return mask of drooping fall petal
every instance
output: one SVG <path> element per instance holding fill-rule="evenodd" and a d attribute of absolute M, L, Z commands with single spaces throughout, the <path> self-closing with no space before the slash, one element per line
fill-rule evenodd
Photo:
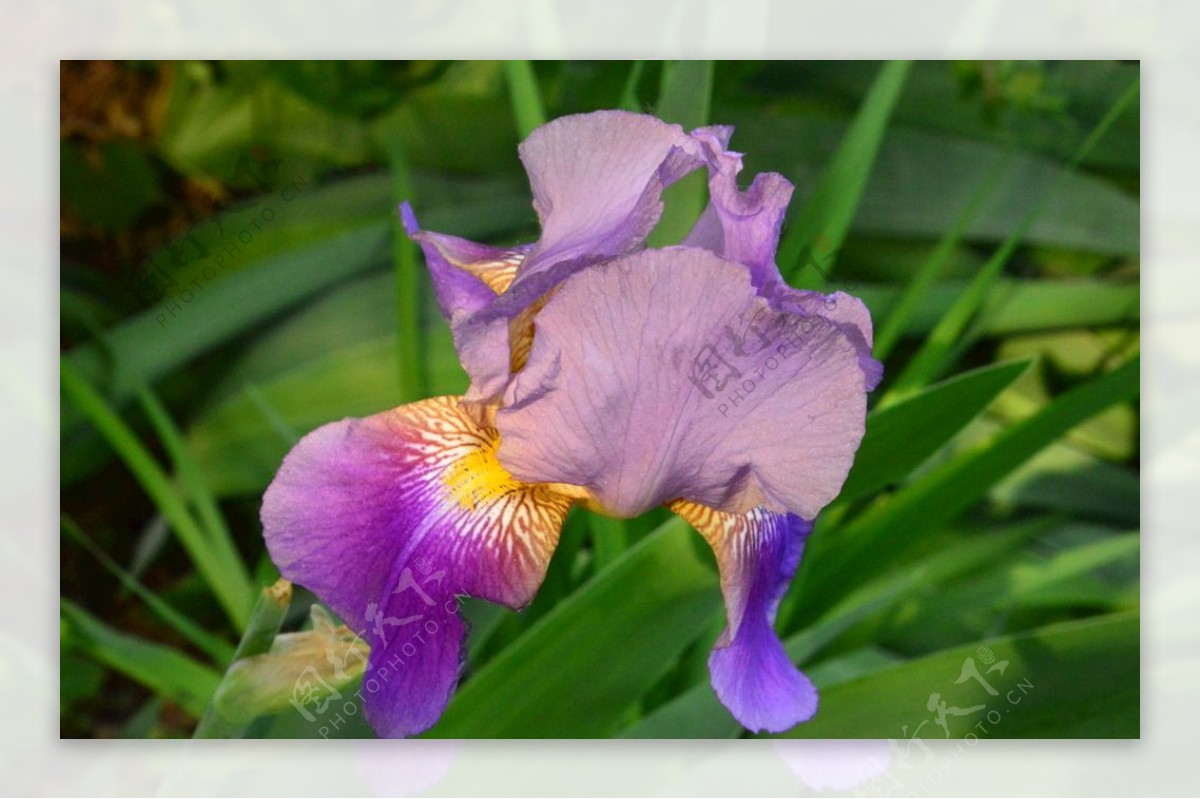
<path fill-rule="evenodd" d="M 792 663 L 772 626 L 779 603 L 799 564 L 805 539 L 811 531 L 811 523 L 795 515 L 775 513 L 759 508 L 744 514 L 725 514 L 688 501 L 675 501 L 668 506 L 695 527 L 715 551 L 729 624 L 715 645 L 709 660 L 712 684 L 718 697 L 740 723 L 751 731 L 781 732 L 815 715 L 818 695 L 811 681 Z"/>
<path fill-rule="evenodd" d="M 305 437 L 287 457 L 264 498 L 262 517 L 269 552 L 284 576 L 309 588 L 372 644 L 369 667 L 363 681 L 366 716 L 381 736 L 414 734 L 434 724 L 459 678 L 465 632 L 455 596 L 470 595 L 518 609 L 529 602 L 540 584 L 571 501 L 543 486 L 524 485 L 513 479 L 495 460 L 496 431 L 478 426 L 460 410 L 457 397 L 441 397 L 415 403 L 364 419 L 350 419 L 324 426 Z"/>

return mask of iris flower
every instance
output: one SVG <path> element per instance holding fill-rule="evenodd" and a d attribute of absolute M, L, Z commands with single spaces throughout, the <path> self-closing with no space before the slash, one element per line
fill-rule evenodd
<path fill-rule="evenodd" d="M 571 505 L 628 519 L 664 504 L 692 524 L 715 551 L 728 622 L 709 659 L 713 690 L 735 718 L 751 730 L 783 731 L 816 713 L 817 691 L 789 659 L 772 626 L 776 607 L 795 571 L 814 517 L 839 492 L 863 434 L 867 394 L 880 379 L 881 367 L 871 356 L 871 320 L 863 304 L 849 295 L 797 291 L 784 283 L 773 259 L 792 185 L 778 174 L 761 174 L 744 192 L 736 186 L 741 156 L 726 149 L 732 128 L 710 127 L 688 132 L 650 116 L 608 111 L 560 118 L 536 129 L 520 147 L 543 232 L 535 244 L 504 249 L 422 230 L 407 203 L 401 209 L 405 230 L 423 249 L 438 300 L 471 383 L 467 394 L 422 400 L 363 419 L 348 419 L 323 426 L 303 438 L 287 456 L 263 500 L 262 519 L 269 552 L 285 577 L 308 587 L 368 641 L 372 650 L 361 690 L 367 719 L 381 736 L 412 736 L 437 722 L 461 674 L 466 631 L 457 597 L 472 596 L 520 610 L 534 598 Z M 663 189 L 701 167 L 709 171 L 710 203 L 681 246 L 647 250 L 645 240 L 661 216 Z"/>

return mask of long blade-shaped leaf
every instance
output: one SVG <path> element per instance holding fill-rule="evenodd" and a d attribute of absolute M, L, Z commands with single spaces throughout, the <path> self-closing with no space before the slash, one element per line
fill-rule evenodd
<path fill-rule="evenodd" d="M 788 732 L 786 737 L 932 739 L 961 738 L 971 733 L 978 738 L 1127 738 L 1139 735 L 1139 615 L 1135 611 L 1047 626 L 1025 633 L 977 642 L 924 657 L 822 690 L 821 707 L 815 719 Z M 932 701 L 963 712 L 944 716 L 945 728 L 939 727 L 928 705 Z M 920 749 L 913 747 L 913 762 L 921 763 Z"/>
<path fill-rule="evenodd" d="M 533 130 L 546 122 L 546 114 L 540 89 L 531 62 L 524 60 L 509 60 L 504 63 L 504 69 L 510 92 L 514 117 L 516 121 L 519 137 L 525 139 Z"/>
<path fill-rule="evenodd" d="M 151 611 L 176 632 L 211 658 L 214 662 L 224 665 L 233 659 L 234 647 L 224 640 L 211 634 L 182 614 L 143 585 L 88 537 L 73 520 L 65 516 L 61 520 L 61 528 L 78 544 L 86 550 L 108 571 L 120 581 L 123 587 L 144 601 Z"/>
<path fill-rule="evenodd" d="M 979 215 L 986 199 L 990 197 L 1008 159 L 998 158 L 986 178 L 982 181 L 949 230 L 910 281 L 876 333 L 873 344 L 873 355 L 881 361 L 885 361 L 906 330 L 913 313 L 927 295 L 950 256 L 959 246 L 967 229 Z"/>
<path fill-rule="evenodd" d="M 167 475 L 122 419 L 67 361 L 62 361 L 60 371 L 62 388 L 72 402 L 82 411 L 123 460 L 166 518 L 199 572 L 238 629 L 243 628 L 252 605 L 252 593 L 247 593 L 249 581 L 240 579 L 236 570 L 241 561 L 232 562 L 226 549 L 205 533 L 193 517 Z"/>
<path fill-rule="evenodd" d="M 893 109 L 910 71 L 911 62 L 893 61 L 884 65 L 866 97 L 836 154 L 800 212 L 790 222 L 780 243 L 777 260 L 784 275 L 791 283 L 807 288 L 819 288 L 824 278 L 812 270 L 801 272 L 801 257 L 804 250 L 818 241 L 833 252 L 841 247 L 861 197 Z M 832 257 L 823 263 L 831 268 Z"/>
<path fill-rule="evenodd" d="M 423 286 L 419 270 L 416 244 L 398 231 L 393 237 L 393 258 L 396 306 L 396 342 L 401 395 L 406 403 L 428 396 L 428 390 L 424 359 L 424 341 L 421 312 Z M 393 201 L 397 206 L 403 202 L 415 203 L 407 158 L 402 145 L 397 137 L 389 137 L 387 145 L 393 184 Z"/>
<path fill-rule="evenodd" d="M 921 532 L 935 530 L 979 501 L 994 484 L 1067 431 L 1110 406 L 1134 398 L 1139 392 L 1140 358 L 1135 356 L 1118 368 L 1059 396 L 1037 413 L 1004 431 L 987 445 L 965 453 L 926 474 L 885 501 L 877 503 L 845 527 L 826 536 L 814 535 L 799 577 L 807 601 L 800 613 L 811 619 L 846 589 L 883 570 L 921 541 Z"/>
<path fill-rule="evenodd" d="M 1023 360 L 987 366 L 952 378 L 889 408 L 874 411 L 867 417 L 867 431 L 850 473 L 839 497 L 839 502 L 852 502 L 903 478 L 946 443 L 975 418 L 1003 391 L 1028 370 L 1032 361 Z"/>
<path fill-rule="evenodd" d="M 612 735 L 640 697 L 664 675 L 683 651 L 705 628 L 720 606 L 716 574 L 698 555 L 698 547 L 705 546 L 687 524 L 677 519 L 667 523 L 625 553 L 620 559 L 557 606 L 474 675 L 460 689 L 432 734 L 441 737 L 591 737 Z"/>
<path fill-rule="evenodd" d="M 664 64 L 663 78 L 655 113 L 665 121 L 677 123 L 689 130 L 705 125 L 709 119 L 713 79 L 713 63 L 709 61 L 679 61 Z M 650 245 L 656 247 L 678 244 L 685 236 L 702 212 L 707 194 L 705 175 L 701 171 L 683 178 L 664 192 L 664 210 L 662 218 L 648 240 Z"/>
<path fill-rule="evenodd" d="M 193 660 L 175 649 L 116 631 L 93 617 L 82 608 L 63 598 L 61 602 L 61 613 L 70 630 L 73 642 L 94 658 L 141 684 L 163 697 L 177 703 L 186 711 L 197 718 L 203 713 L 206 703 L 215 691 L 220 679 L 216 671 Z"/>
<path fill-rule="evenodd" d="M 881 404 L 885 405 L 933 379 L 947 364 L 951 352 L 960 346 L 968 325 L 976 315 L 988 291 L 1039 215 L 1053 197 L 1055 188 L 1060 185 L 1065 177 L 1073 173 L 1080 163 L 1138 95 L 1140 82 L 1136 81 L 1122 95 L 1087 137 L 1048 190 L 1030 210 L 1019 225 L 982 268 L 968 288 L 948 311 L 893 385 Z"/>

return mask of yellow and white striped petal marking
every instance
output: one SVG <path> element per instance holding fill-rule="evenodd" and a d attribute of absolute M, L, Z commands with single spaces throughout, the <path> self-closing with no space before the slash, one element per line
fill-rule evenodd
<path fill-rule="evenodd" d="M 684 500 L 668 502 L 667 507 L 693 526 L 708 543 L 716 555 L 721 579 L 721 587 L 726 603 L 730 638 L 735 636 L 746 608 L 750 584 L 747 573 L 753 569 L 753 561 L 758 555 L 764 537 L 772 533 L 768 523 L 776 515 L 760 507 L 743 514 L 726 513 L 697 503 Z"/>
<path fill-rule="evenodd" d="M 405 405 L 385 415 L 387 424 L 403 444 L 399 449 L 403 457 L 411 460 L 411 472 L 418 486 L 415 501 L 429 510 L 422 527 L 441 540 L 428 542 L 444 562 L 456 563 L 470 575 L 466 588 L 471 594 L 516 607 L 527 605 L 539 585 L 557 542 L 562 524 L 572 500 L 543 485 L 528 485 L 514 479 L 495 457 L 500 438 L 493 428 L 479 426 L 460 407 L 458 397 L 439 397 Z"/>
<path fill-rule="evenodd" d="M 780 732 L 812 717 L 818 708 L 816 687 L 793 665 L 772 626 L 778 604 L 797 568 L 811 523 L 795 515 L 774 513 L 759 507 L 742 514 L 725 513 L 689 501 L 675 500 L 667 506 L 694 526 L 711 545 L 717 557 L 729 626 L 716 643 L 708 661 L 714 690 L 721 701 L 745 728 L 756 731 Z"/>

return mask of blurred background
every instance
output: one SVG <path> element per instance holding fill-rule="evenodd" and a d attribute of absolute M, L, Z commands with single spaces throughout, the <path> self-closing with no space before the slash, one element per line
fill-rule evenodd
<path fill-rule="evenodd" d="M 60 79 L 61 303 L 61 736 L 66 737 L 183 737 L 216 712 L 212 700 L 246 630 L 256 632 L 255 596 L 278 577 L 265 555 L 257 513 L 261 494 L 292 442 L 316 426 L 467 386 L 415 251 L 399 234 L 395 205 L 408 198 L 428 229 L 501 244 L 535 240 L 538 227 L 515 146 L 542 119 L 619 106 L 686 125 L 734 124 L 733 149 L 745 153 L 746 175 L 777 170 L 797 185 L 778 260 L 794 285 L 856 293 L 871 307 L 884 374 L 857 463 L 840 499 L 822 514 L 777 624 L 791 655 L 822 688 L 822 711 L 793 736 L 896 738 L 919 761 L 921 737 L 1134 737 L 1138 736 L 1139 522 L 1139 65 L 1112 62 L 62 62 Z M 662 511 L 621 523 L 573 511 L 537 601 L 524 614 L 471 605 L 474 626 L 464 682 L 434 734 L 452 737 L 731 737 L 744 734 L 707 688 L 706 655 L 724 623 L 712 558 L 699 538 Z M 367 736 L 360 712 L 334 728 L 327 699 L 334 691 L 353 703 L 354 676 L 323 673 L 323 687 L 301 694 L 291 672 L 235 722 L 201 729 L 254 737 Z M 677 242 L 704 204 L 704 180 L 696 175 L 671 189 L 654 244 Z M 286 634 L 310 628 L 312 597 L 299 588 L 274 619 Z"/>

